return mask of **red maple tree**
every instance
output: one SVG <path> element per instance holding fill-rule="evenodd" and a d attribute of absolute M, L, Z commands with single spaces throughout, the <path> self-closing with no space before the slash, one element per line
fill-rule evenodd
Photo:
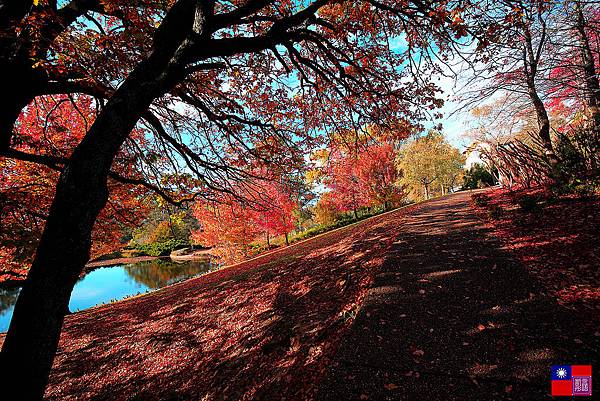
<path fill-rule="evenodd" d="M 25 160 L 2 158 L 0 162 L 2 177 L 0 184 L 0 221 L 0 262 L 6 274 L 25 272 L 35 253 L 35 248 L 42 233 L 54 194 L 54 188 L 59 177 L 58 164 L 60 160 L 66 160 L 85 134 L 87 127 L 93 123 L 96 114 L 92 97 L 56 95 L 39 97 L 23 111 L 15 127 L 18 140 L 13 146 L 13 153 L 34 154 L 56 161 L 56 165 L 44 165 Z M 145 213 L 144 199 L 150 193 L 140 187 L 133 188 L 111 180 L 109 185 L 111 194 L 106 207 L 101 213 L 94 227 L 92 256 L 112 251 L 122 246 L 121 238 L 125 228 L 137 225 Z M 136 156 L 124 147 L 116 159 L 114 171 L 127 171 L 131 174 L 136 165 Z M 132 139 L 142 144 L 144 139 L 141 131 L 132 133 Z"/>
<path fill-rule="evenodd" d="M 294 212 L 298 207 L 298 203 L 289 186 L 282 178 L 256 181 L 250 186 L 246 186 L 245 190 L 254 194 L 243 197 L 223 196 L 217 201 L 199 202 L 194 206 L 194 215 L 202 227 L 191 235 L 193 240 L 206 246 L 216 247 L 214 251 L 227 262 L 240 260 L 249 256 L 249 244 L 260 238 L 265 238 L 269 248 L 272 237 L 283 235 L 288 243 L 288 235 L 295 227 L 296 218 Z M 251 203 L 247 200 L 252 198 Z"/>
<path fill-rule="evenodd" d="M 384 142 L 375 141 L 369 144 L 360 144 L 356 147 L 336 146 L 329 152 L 327 164 L 324 170 L 325 176 L 323 182 L 329 190 L 328 199 L 339 212 L 353 212 L 356 219 L 358 209 L 365 206 L 382 206 L 386 209 L 402 200 L 404 196 L 403 189 L 398 185 L 399 174 L 395 164 L 396 152 L 392 144 Z"/>

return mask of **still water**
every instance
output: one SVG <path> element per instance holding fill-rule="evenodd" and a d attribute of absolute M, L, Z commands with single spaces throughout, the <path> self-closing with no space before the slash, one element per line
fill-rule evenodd
<path fill-rule="evenodd" d="M 193 261 L 177 262 L 169 260 L 154 260 L 130 264 L 109 266 L 96 269 L 88 273 L 77 282 L 71 295 L 69 309 L 73 312 L 89 308 L 93 306 L 121 299 L 130 296 L 155 290 L 165 286 L 188 278 L 206 273 L 214 269 L 214 265 L 207 261 Z M 19 292 L 18 288 L 5 289 L 0 287 L 0 333 L 8 329 L 14 306 Z"/>

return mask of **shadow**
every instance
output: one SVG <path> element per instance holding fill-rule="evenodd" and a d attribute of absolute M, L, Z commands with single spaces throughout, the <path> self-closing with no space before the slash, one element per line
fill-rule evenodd
<path fill-rule="evenodd" d="M 550 369 L 551 364 L 597 364 L 599 360 L 600 339 L 588 331 L 582 321 L 586 319 L 598 319 L 597 315 L 578 315 L 558 305 L 528 273 L 526 269 L 514 260 L 489 233 L 470 209 L 468 194 L 461 194 L 427 203 L 416 213 L 408 216 L 381 269 L 376 275 L 370 291 L 354 323 L 344 338 L 317 398 L 321 400 L 406 400 L 534 400 L 549 399 Z"/>
<path fill-rule="evenodd" d="M 526 262 L 528 270 L 545 286 L 547 290 L 563 304 L 583 314 L 600 309 L 600 278 L 598 266 L 600 266 L 600 253 L 598 253 L 598 228 L 600 224 L 600 197 L 554 199 L 545 202 L 531 212 L 523 212 L 512 202 L 510 193 L 500 192 L 494 196 L 494 204 L 505 210 L 500 218 L 491 221 L 495 232 L 520 259 Z M 599 327 L 600 318 L 587 320 L 591 329 Z"/>
<path fill-rule="evenodd" d="M 523 268 L 491 238 L 470 209 L 467 193 L 428 202 L 411 208 L 410 215 L 403 209 L 276 252 L 251 261 L 158 290 L 154 293 L 68 316 L 46 394 L 48 399 L 141 400 L 240 400 L 307 399 L 338 400 L 366 399 L 373 400 L 528 400 L 548 398 L 550 364 L 598 364 L 598 340 L 586 331 L 580 320 L 597 317 L 575 315 L 549 298 Z"/>
<path fill-rule="evenodd" d="M 148 295 L 77 313 L 67 318 L 46 395 L 48 399 L 139 400 L 306 399 L 314 396 L 318 383 L 315 378 L 320 377 L 333 357 L 343 329 L 348 327 L 373 274 L 382 266 L 387 252 L 399 228 L 389 216 L 381 216 L 236 266 L 167 287 Z M 392 215 L 403 215 L 403 210 Z"/>

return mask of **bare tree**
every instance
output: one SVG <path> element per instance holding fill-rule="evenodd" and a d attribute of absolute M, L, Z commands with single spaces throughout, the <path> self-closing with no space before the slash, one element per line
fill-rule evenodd
<path fill-rule="evenodd" d="M 581 68 L 583 71 L 583 80 L 585 84 L 585 94 L 592 120 L 596 137 L 596 140 L 600 140 L 600 85 L 598 77 L 598 71 L 589 35 L 589 29 L 595 29 L 590 26 L 584 12 L 584 6 L 581 1 L 577 0 L 574 3 L 575 27 L 578 35 L 581 64 Z"/>
<path fill-rule="evenodd" d="M 556 167 L 558 161 L 550 135 L 550 119 L 545 105 L 547 80 L 549 70 L 547 49 L 548 41 L 554 27 L 555 4 L 536 0 L 502 0 L 494 2 L 486 2 L 481 6 L 482 12 L 477 23 L 485 45 L 474 50 L 470 56 L 468 64 L 471 72 L 463 91 L 463 107 L 470 107 L 485 101 L 496 100 L 495 106 L 501 108 L 497 114 L 503 114 L 503 118 L 512 119 L 516 115 L 522 115 L 524 111 L 531 111 L 537 118 L 537 135 L 543 145 L 545 157 L 552 166 Z"/>

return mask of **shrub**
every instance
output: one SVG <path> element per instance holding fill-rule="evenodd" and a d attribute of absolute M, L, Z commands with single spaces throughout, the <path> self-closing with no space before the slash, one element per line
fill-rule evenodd
<path fill-rule="evenodd" d="M 320 224 L 300 233 L 296 234 L 290 241 L 291 243 L 316 236 L 323 233 L 352 224 L 367 218 L 383 213 L 385 209 L 382 207 L 374 207 L 369 209 L 361 207 L 358 219 L 354 218 L 353 214 L 349 213 L 341 216 L 331 224 Z"/>
<path fill-rule="evenodd" d="M 186 241 L 175 239 L 171 239 L 163 242 L 155 242 L 138 246 L 139 251 L 149 256 L 168 256 L 171 252 L 175 250 L 184 248 L 190 245 Z"/>
<path fill-rule="evenodd" d="M 474 189 L 492 186 L 497 184 L 497 180 L 493 173 L 488 170 L 483 164 L 475 163 L 465 174 L 463 178 L 463 182 L 462 189 Z"/>
<path fill-rule="evenodd" d="M 592 196 L 600 192 L 600 184 L 596 182 L 590 181 L 582 181 L 580 182 L 576 182 L 572 185 L 574 193 L 578 195 L 583 197 Z"/>
<path fill-rule="evenodd" d="M 597 178 L 600 173 L 600 149 L 597 136 L 591 127 L 574 127 L 567 133 L 557 133 L 556 153 L 560 161 L 559 167 L 561 176 L 570 178 L 581 179 Z"/>
<path fill-rule="evenodd" d="M 292 238 L 290 242 L 295 242 L 316 236 L 325 232 L 329 231 L 338 227 L 337 222 L 329 225 L 318 225 L 311 228 L 296 235 Z"/>
<path fill-rule="evenodd" d="M 559 179 L 554 182 L 552 187 L 553 192 L 558 195 L 573 194 L 581 196 L 588 196 L 597 193 L 600 183 L 600 147 L 598 138 L 594 131 L 589 127 L 580 126 L 573 128 L 568 133 L 557 133 L 557 137 L 556 152 L 560 162 L 557 169 L 557 176 Z"/>
<path fill-rule="evenodd" d="M 559 196 L 573 194 L 584 197 L 591 196 L 599 193 L 600 187 L 600 182 L 593 179 L 589 179 L 571 178 L 569 181 L 563 182 L 555 184 L 552 188 L 553 193 Z"/>

